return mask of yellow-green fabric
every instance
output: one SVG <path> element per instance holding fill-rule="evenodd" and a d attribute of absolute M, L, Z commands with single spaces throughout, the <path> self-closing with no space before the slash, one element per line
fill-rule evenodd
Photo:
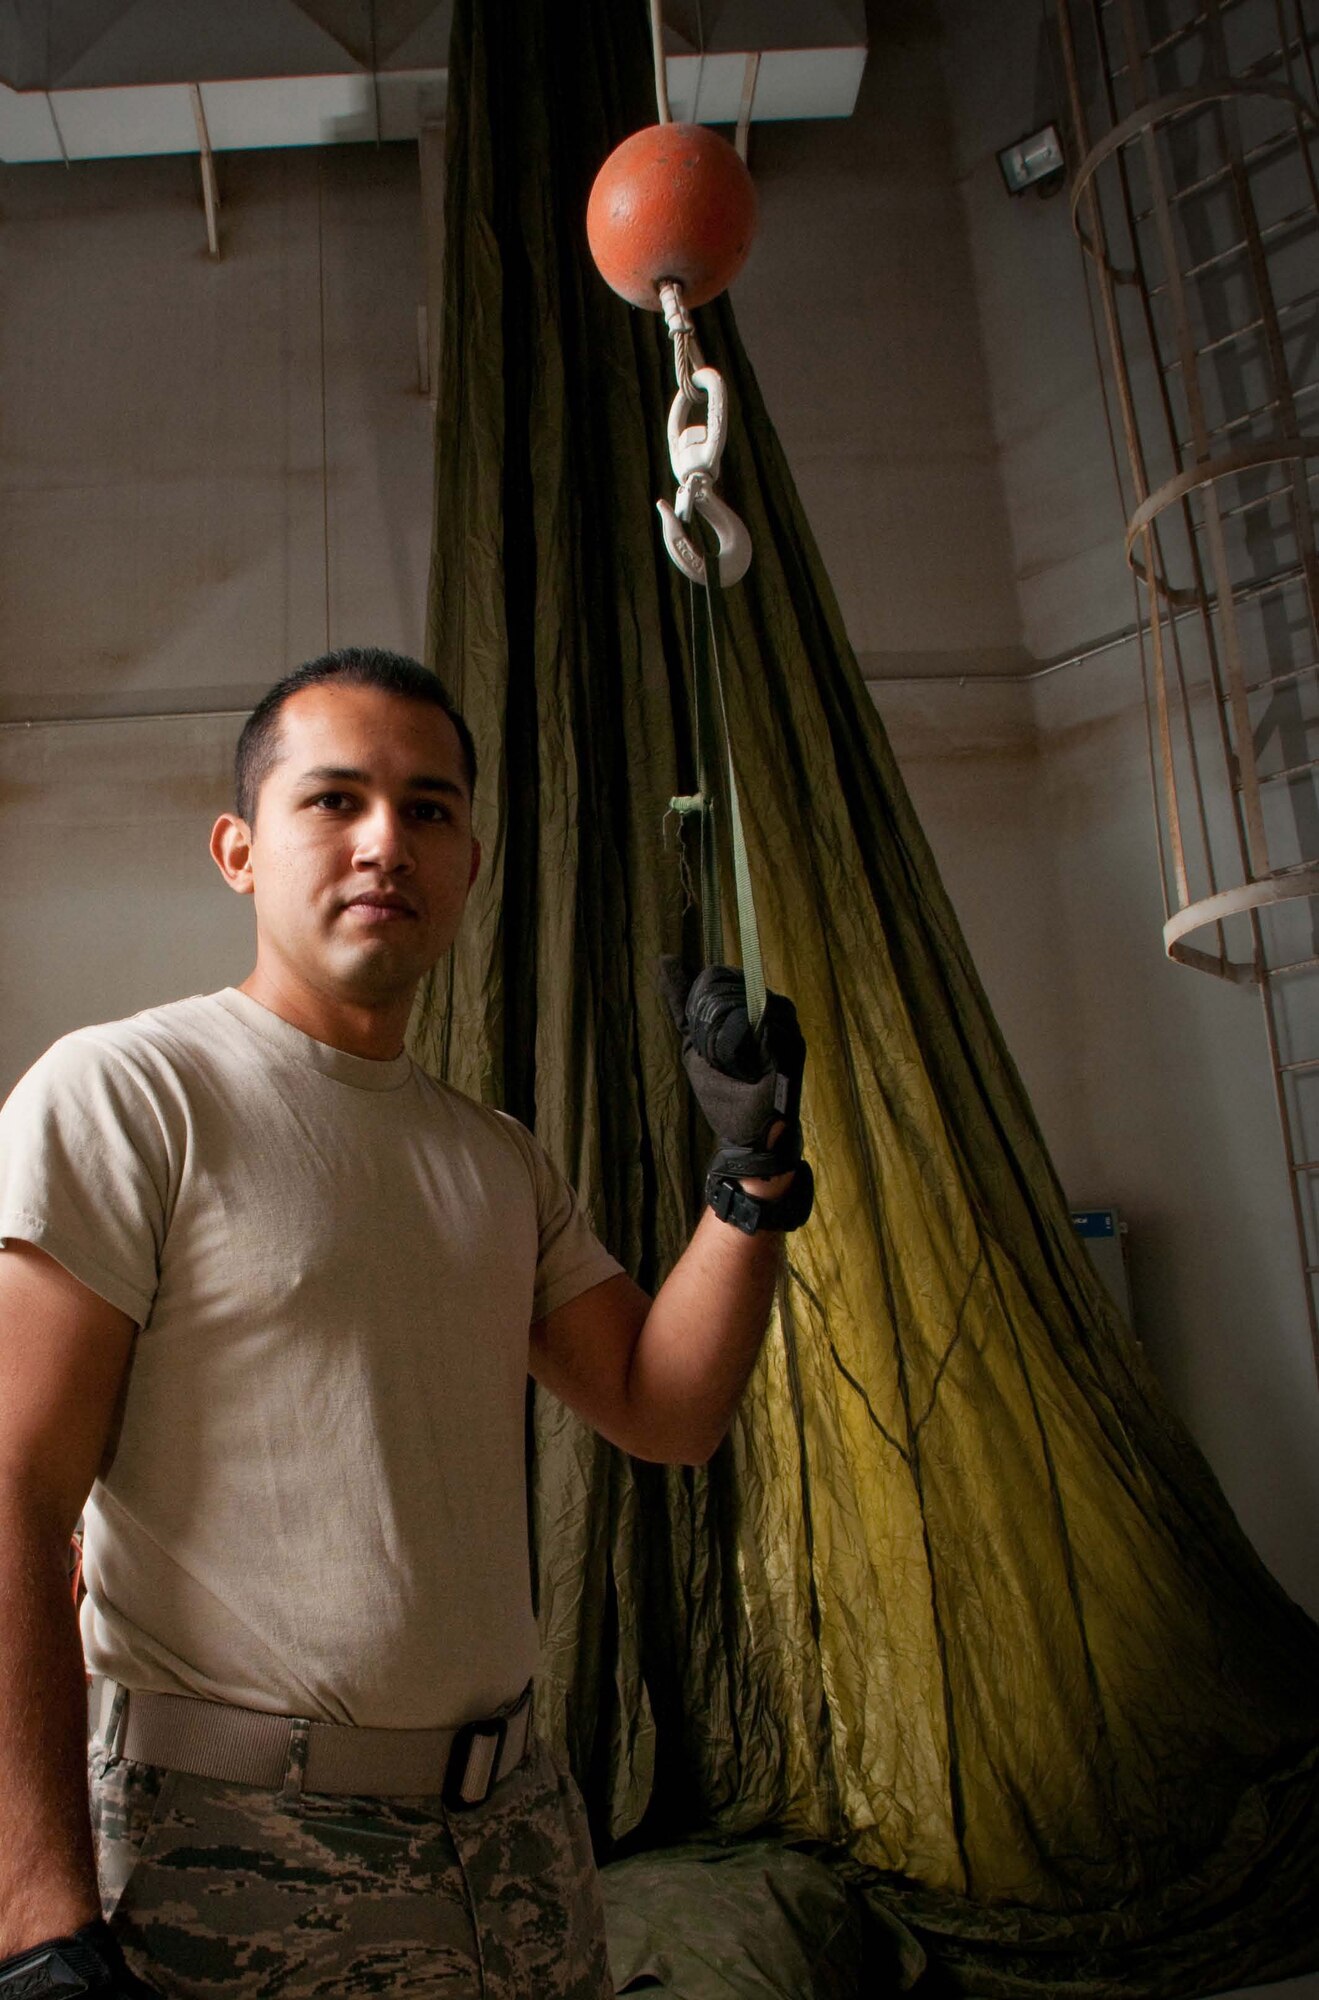
<path fill-rule="evenodd" d="M 964 1992 L 1197 1994 L 1315 1963 L 1319 1864 L 1319 1633 L 1264 1572 L 1094 1277 L 865 688 L 726 300 L 698 314 L 701 342 L 730 385 L 734 426 L 721 486 L 756 543 L 749 577 L 726 594 L 728 699 L 770 983 L 796 998 L 810 1047 L 803 1121 L 820 1188 L 815 1217 L 792 1241 L 780 1305 L 731 1441 L 701 1474 L 636 1466 L 596 1442 L 546 1397 L 533 1409 L 533 1526 L 544 1659 L 541 1718 L 571 1758 L 602 1842 L 659 1843 L 691 1829 L 732 1836 L 771 1825 L 830 1843 L 918 1929 Z M 619 137 L 654 118 L 642 0 L 579 0 L 570 22 L 546 0 L 458 0 L 450 82 L 446 302 L 439 413 L 430 653 L 469 715 L 483 765 L 477 815 L 488 858 L 459 947 L 426 1004 L 421 1049 L 456 1084 L 523 1117 L 577 1186 L 608 1246 L 647 1285 L 677 1257 L 695 1214 L 703 1148 L 653 974 L 656 957 L 698 939 L 671 796 L 693 789 L 687 588 L 664 556 L 653 501 L 673 490 L 663 423 L 673 391 L 662 323 L 617 301 L 589 266 L 583 219 L 592 174 Z"/>
<path fill-rule="evenodd" d="M 677 2000 L 828 2000 L 865 1993 L 866 2000 L 881 2000 L 916 1988 L 927 1959 L 904 1926 L 870 1909 L 862 1892 L 819 1854 L 773 1839 L 722 1844 L 695 1841 L 678 1848 L 643 1852 L 605 1867 L 601 1879 L 611 1968 L 617 1994 L 640 1993 Z"/>

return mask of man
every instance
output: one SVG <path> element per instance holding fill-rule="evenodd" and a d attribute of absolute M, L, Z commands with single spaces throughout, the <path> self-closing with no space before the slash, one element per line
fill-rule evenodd
<path fill-rule="evenodd" d="M 481 857 L 472 829 L 473 744 L 438 681 L 413 661 L 353 650 L 309 664 L 269 692 L 239 739 L 236 808 L 216 822 L 211 850 L 229 886 L 255 903 L 257 963 L 243 985 L 66 1037 L 21 1081 L 0 1118 L 0 1932 L 0 1997 L 49 1993 L 562 1995 L 584 2000 L 611 1992 L 580 1799 L 528 1734 L 534 1648 L 525 1535 L 521 1410 L 527 1370 L 624 1450 L 648 1459 L 703 1462 L 722 1438 L 759 1346 L 776 1277 L 779 1235 L 810 1207 L 796 1113 L 803 1049 L 780 1005 L 777 1057 L 749 1036 L 737 975 L 703 975 L 686 1010 L 685 1062 L 725 1138 L 707 1213 L 653 1304 L 596 1242 L 566 1184 L 525 1129 L 428 1079 L 403 1052 L 416 985 L 453 941 Z M 87 1502 L 81 1651 L 64 1581 L 69 1534 Z M 92 1840 L 85 1773 L 84 1654 L 92 1679 Z"/>

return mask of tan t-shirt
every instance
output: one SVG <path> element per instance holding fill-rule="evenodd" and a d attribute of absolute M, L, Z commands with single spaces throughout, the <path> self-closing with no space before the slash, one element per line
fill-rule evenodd
<path fill-rule="evenodd" d="M 534 1669 L 524 1483 L 524 1399 L 530 1322 L 618 1272 L 559 1174 L 523 1126 L 438 1084 L 409 1060 L 365 1061 L 316 1042 L 234 989 L 76 1032 L 57 1043 L 19 1083 L 0 1115 L 0 1239 L 33 1242 L 139 1324 L 117 1447 L 87 1506 L 83 1642 L 89 1667 L 129 1683 L 324 1720 L 391 1727 L 434 1726 L 489 1712 L 518 1691 Z"/>

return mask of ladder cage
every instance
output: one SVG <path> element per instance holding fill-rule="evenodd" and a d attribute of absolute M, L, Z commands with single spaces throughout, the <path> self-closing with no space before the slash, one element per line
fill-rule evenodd
<path fill-rule="evenodd" d="M 1319 34 L 1303 0 L 1056 0 L 1073 140 L 1072 214 L 1103 325 L 1108 394 L 1123 436 L 1127 556 L 1137 582 L 1167 951 L 1179 963 L 1260 988 L 1310 1328 L 1319 1367 L 1319 536 Z"/>

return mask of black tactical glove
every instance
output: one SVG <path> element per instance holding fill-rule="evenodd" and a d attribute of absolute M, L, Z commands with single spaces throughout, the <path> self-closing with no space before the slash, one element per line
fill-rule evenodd
<path fill-rule="evenodd" d="M 99 1917 L 68 1936 L 53 1939 L 0 1962 L 0 2000 L 57 2000 L 74 2000 L 77 1995 L 96 1996 L 96 2000 L 161 2000 L 159 1993 L 132 1974 L 107 1924 Z"/>
<path fill-rule="evenodd" d="M 810 1169 L 803 1164 L 800 1104 L 806 1049 L 792 1002 L 779 994 L 768 993 L 763 1017 L 754 1031 L 750 1024 L 743 972 L 723 966 L 708 967 L 693 979 L 677 957 L 665 957 L 659 967 L 661 989 L 683 1037 L 682 1059 L 696 1098 L 719 1143 L 708 1169 L 707 1197 L 723 1217 L 750 1231 L 757 1227 L 793 1228 L 809 1216 L 812 1196 Z M 732 1198 L 735 1212 L 713 1192 L 722 1184 L 748 1178 L 769 1178 L 796 1169 L 794 1188 L 777 1203 Z M 770 1132 L 781 1126 L 772 1142 Z"/>

